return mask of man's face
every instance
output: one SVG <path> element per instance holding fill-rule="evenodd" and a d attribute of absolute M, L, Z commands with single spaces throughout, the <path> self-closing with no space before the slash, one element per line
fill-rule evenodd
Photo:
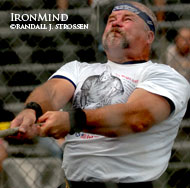
<path fill-rule="evenodd" d="M 176 45 L 179 52 L 183 55 L 188 55 L 186 54 L 190 53 L 190 29 L 183 28 L 185 29 L 182 29 L 176 38 Z"/>
<path fill-rule="evenodd" d="M 125 10 L 122 10 L 118 11 L 113 11 L 109 17 L 108 20 L 102 39 L 103 46 L 105 50 L 107 50 L 111 48 L 116 48 L 125 49 L 138 44 L 136 43 L 142 42 L 146 39 L 145 35 L 147 31 L 147 28 L 145 22 L 137 15 L 129 11 Z"/>

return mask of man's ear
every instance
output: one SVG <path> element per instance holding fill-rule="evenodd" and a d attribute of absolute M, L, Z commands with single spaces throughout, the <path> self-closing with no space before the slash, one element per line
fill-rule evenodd
<path fill-rule="evenodd" d="M 148 43 L 151 44 L 153 43 L 155 37 L 155 33 L 154 35 L 153 31 L 148 31 L 148 36 L 147 34 L 148 39 Z"/>

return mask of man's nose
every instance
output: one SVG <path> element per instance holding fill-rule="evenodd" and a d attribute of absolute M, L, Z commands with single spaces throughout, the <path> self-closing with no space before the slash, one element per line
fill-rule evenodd
<path fill-rule="evenodd" d="M 112 23 L 112 27 L 121 27 L 122 25 L 122 21 L 118 19 L 116 21 L 115 19 Z"/>

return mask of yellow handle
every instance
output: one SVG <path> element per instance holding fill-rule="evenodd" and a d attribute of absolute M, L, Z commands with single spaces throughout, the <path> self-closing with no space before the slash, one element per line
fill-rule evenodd
<path fill-rule="evenodd" d="M 0 130 L 6 130 L 6 129 L 10 128 L 10 122 L 0 122 Z"/>

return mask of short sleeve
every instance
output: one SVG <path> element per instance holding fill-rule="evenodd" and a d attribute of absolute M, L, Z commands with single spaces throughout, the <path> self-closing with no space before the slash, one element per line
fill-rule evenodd
<path fill-rule="evenodd" d="M 175 113 L 177 113 L 185 108 L 186 108 L 190 95 L 190 86 L 188 82 L 185 78 L 172 68 L 166 65 L 157 64 L 151 66 L 144 71 L 138 85 L 137 84 L 137 88 L 141 88 L 146 90 L 152 93 L 160 95 L 168 98 L 174 103 L 175 109 Z"/>
<path fill-rule="evenodd" d="M 49 79 L 56 78 L 61 78 L 69 80 L 74 86 L 76 88 L 79 72 L 79 68 L 80 62 L 76 61 L 72 61 L 72 62 L 67 63 L 64 65 L 53 74 Z"/>

